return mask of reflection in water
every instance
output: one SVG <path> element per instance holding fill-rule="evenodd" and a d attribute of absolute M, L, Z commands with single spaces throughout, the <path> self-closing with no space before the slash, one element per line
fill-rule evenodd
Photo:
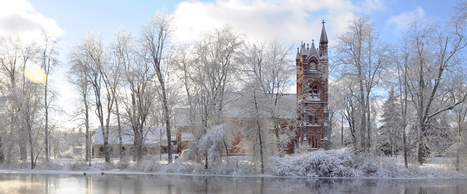
<path fill-rule="evenodd" d="M 385 179 L 307 179 L 285 178 L 266 178 L 262 177 L 246 178 L 216 177 L 184 176 L 158 175 L 43 175 L 9 174 L 0 174 L 0 193 L 84 193 L 88 194 L 93 193 L 165 193 L 169 194 L 202 193 L 276 193 L 467 193 L 467 186 L 464 180 L 423 180 L 407 179 L 403 180 Z"/>

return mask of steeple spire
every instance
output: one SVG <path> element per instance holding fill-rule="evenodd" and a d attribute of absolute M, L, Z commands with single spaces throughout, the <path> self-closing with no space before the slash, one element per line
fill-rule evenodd
<path fill-rule="evenodd" d="M 310 52 L 310 56 L 314 56 L 313 55 L 317 57 L 319 57 L 318 54 L 318 53 L 314 44 L 314 39 L 312 39 L 312 45 L 309 52 Z"/>
<path fill-rule="evenodd" d="M 320 39 L 320 43 L 328 43 L 327 33 L 326 32 L 324 24 L 325 24 L 325 22 L 323 19 L 322 23 L 323 25 Z"/>
<path fill-rule="evenodd" d="M 296 59 L 298 60 L 300 57 L 299 52 L 299 48 L 297 46 L 297 50 Z"/>

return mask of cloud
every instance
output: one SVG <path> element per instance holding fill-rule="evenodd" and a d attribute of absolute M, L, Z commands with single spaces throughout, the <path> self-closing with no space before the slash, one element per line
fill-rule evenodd
<path fill-rule="evenodd" d="M 241 33 L 247 35 L 251 41 L 266 41 L 276 37 L 282 40 L 288 45 L 295 43 L 296 47 L 300 41 L 311 42 L 312 39 L 318 40 L 320 36 L 323 18 L 326 22 L 326 28 L 331 44 L 337 32 L 345 31 L 348 25 L 348 21 L 353 19 L 356 8 L 349 0 L 331 0 L 327 1 L 317 0 L 217 0 L 214 2 L 202 2 L 198 1 L 182 2 L 177 5 L 173 14 L 176 29 L 173 35 L 181 41 L 190 42 L 198 39 L 201 33 L 216 27 L 220 27 L 227 24 L 233 27 Z"/>
<path fill-rule="evenodd" d="M 408 12 L 404 12 L 396 16 L 391 16 L 386 22 L 386 23 L 385 27 L 391 29 L 396 33 L 400 33 L 400 32 L 408 30 L 412 21 L 413 21 L 414 17 L 418 17 L 423 18 L 425 17 L 425 12 L 421 7 L 417 6 L 413 11 Z"/>
<path fill-rule="evenodd" d="M 46 30 L 53 36 L 60 36 L 64 34 L 63 30 L 61 29 L 53 19 L 45 17 L 45 16 L 38 12 L 32 7 L 30 3 L 25 0 L 17 0 L 13 1 L 9 0 L 0 0 L 0 36 L 20 37 L 23 41 L 27 42 L 38 39 L 40 35 L 42 28 Z"/>

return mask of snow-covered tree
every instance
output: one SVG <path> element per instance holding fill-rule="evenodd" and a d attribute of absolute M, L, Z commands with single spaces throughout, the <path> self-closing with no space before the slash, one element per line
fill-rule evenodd
<path fill-rule="evenodd" d="M 168 144 L 168 162 L 171 163 L 172 161 L 172 155 L 171 134 L 171 111 L 169 108 L 169 101 L 168 97 L 166 71 L 168 63 L 164 63 L 162 59 L 165 53 L 165 48 L 169 37 L 173 30 L 172 23 L 172 17 L 168 15 L 164 9 L 161 11 L 158 10 L 154 17 L 149 19 L 147 23 L 143 27 L 143 31 L 142 35 L 141 40 L 142 45 L 145 50 L 145 54 L 143 56 L 148 58 L 148 62 L 150 62 L 154 69 L 158 82 L 159 89 L 161 90 L 160 95 L 162 103 L 161 103 L 163 110 L 167 134 Z"/>
<path fill-rule="evenodd" d="M 355 93 L 357 97 L 360 115 L 358 118 L 360 133 L 360 146 L 363 151 L 369 152 L 371 144 L 372 130 L 372 120 L 374 120 L 371 115 L 371 100 L 374 88 L 378 86 L 382 72 L 386 67 L 389 62 L 388 57 L 388 46 L 379 39 L 378 33 L 369 17 L 357 17 L 351 20 L 347 32 L 339 35 L 336 45 L 336 53 L 334 59 L 335 63 L 341 66 L 341 77 L 349 77 L 355 80 L 356 89 Z"/>
<path fill-rule="evenodd" d="M 448 22 L 444 27 L 434 20 L 430 18 L 426 19 L 419 19 L 415 18 L 408 33 L 410 43 L 412 44 L 413 51 L 409 58 L 409 71 L 407 87 L 412 102 L 417 114 L 417 123 L 419 131 L 417 147 L 417 160 L 421 165 L 423 162 L 424 150 L 427 150 L 426 139 L 427 136 L 433 128 L 433 121 L 442 113 L 452 109 L 466 100 L 467 96 L 464 84 L 457 81 L 464 76 L 462 71 L 450 71 L 450 69 L 460 68 L 465 63 L 460 56 L 463 52 L 467 44 L 465 37 L 465 32 L 461 27 L 458 22 Z"/>
<path fill-rule="evenodd" d="M 401 124 L 400 105 L 397 100 L 397 96 L 395 96 L 394 88 L 392 87 L 387 98 L 382 107 L 383 111 L 381 123 L 382 121 L 383 125 L 379 128 L 378 137 L 377 150 L 381 152 L 386 155 L 390 155 L 397 154 L 400 148 L 398 145 L 401 138 L 400 134 Z"/>

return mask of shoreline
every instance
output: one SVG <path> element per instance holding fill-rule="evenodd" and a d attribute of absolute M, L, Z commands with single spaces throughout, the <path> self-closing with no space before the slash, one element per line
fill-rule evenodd
<path fill-rule="evenodd" d="M 263 174 L 253 175 L 226 175 L 204 174 L 191 174 L 175 173 L 153 172 L 122 171 L 115 170 L 105 171 L 100 170 L 78 171 L 56 170 L 16 170 L 6 170 L 0 169 L 0 174 L 25 174 L 34 175 L 32 174 L 41 175 L 79 175 L 90 176 L 99 175 L 103 176 L 108 175 L 146 175 L 169 176 L 180 176 L 203 177 L 215 177 L 238 178 L 270 178 L 293 179 L 345 179 L 380 180 L 467 180 L 467 177 L 437 177 L 433 178 L 423 177 L 399 177 L 395 178 L 377 177 L 316 177 L 294 176 L 280 176 Z M 83 174 L 86 173 L 86 175 Z"/>

